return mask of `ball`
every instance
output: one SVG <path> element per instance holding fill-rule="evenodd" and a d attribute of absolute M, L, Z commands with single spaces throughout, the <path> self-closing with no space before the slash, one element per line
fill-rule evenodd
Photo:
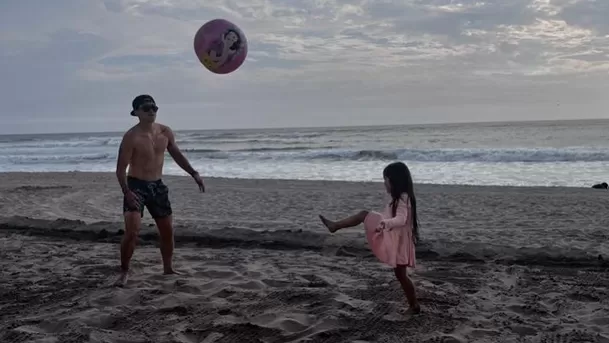
<path fill-rule="evenodd" d="M 234 24 L 224 19 L 214 19 L 202 25 L 196 33 L 194 39 L 194 50 L 200 62 L 210 71 L 217 74 L 227 74 L 233 72 L 241 66 L 246 58 L 248 49 L 247 40 L 241 29 Z"/>

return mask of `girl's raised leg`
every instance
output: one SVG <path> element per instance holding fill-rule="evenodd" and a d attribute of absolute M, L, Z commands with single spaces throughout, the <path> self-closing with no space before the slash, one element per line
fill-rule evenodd
<path fill-rule="evenodd" d="M 347 228 L 354 227 L 364 222 L 365 219 L 368 214 L 368 211 L 361 211 L 356 214 L 346 218 L 336 221 L 332 221 L 328 219 L 321 215 L 319 217 L 324 225 L 326 226 L 331 233 L 333 233 L 341 229 Z"/>

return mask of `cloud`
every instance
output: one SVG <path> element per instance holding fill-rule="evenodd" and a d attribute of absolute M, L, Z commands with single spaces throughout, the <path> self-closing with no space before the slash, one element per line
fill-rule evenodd
<path fill-rule="evenodd" d="M 605 1 L 586 0 L 570 1 L 562 0 L 558 2 L 564 6 L 560 6 L 558 15 L 569 25 L 576 26 L 588 29 L 595 30 L 597 34 L 604 35 L 609 33 L 609 22 L 606 20 L 609 15 L 609 3 Z"/>
<path fill-rule="evenodd" d="M 311 1 L 293 0 L 56 0 L 52 2 L 6 0 L 0 6 L 0 99 L 4 108 L 0 117 L 8 125 L 0 130 L 103 130 L 122 129 L 134 119 L 127 115 L 131 98 L 140 93 L 152 93 L 162 105 L 161 119 L 180 128 L 209 127 L 372 124 L 483 120 L 544 119 L 585 116 L 602 118 L 607 102 L 604 90 L 609 82 L 603 77 L 609 70 L 609 2 L 586 0 L 315 0 Z M 249 50 L 247 62 L 235 73 L 220 76 L 207 72 L 194 56 L 192 39 L 199 26 L 213 18 L 224 18 L 238 24 L 247 35 Z M 569 112 L 570 106 L 584 106 L 586 110 Z M 87 116 L 104 116 L 107 120 L 86 120 Z"/>

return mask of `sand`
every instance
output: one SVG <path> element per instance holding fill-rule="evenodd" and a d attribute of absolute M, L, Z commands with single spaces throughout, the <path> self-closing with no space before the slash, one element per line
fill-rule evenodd
<path fill-rule="evenodd" d="M 133 274 L 124 289 L 111 286 L 118 273 L 118 243 L 122 234 L 120 190 L 112 174 L 95 173 L 0 173 L 0 264 L 0 342 L 409 342 L 609 342 L 609 193 L 601 190 L 566 188 L 528 188 L 418 185 L 422 244 L 417 248 L 418 266 L 412 273 L 424 312 L 416 316 L 404 316 L 405 299 L 389 268 L 377 262 L 367 249 L 361 227 L 330 235 L 316 219 L 320 212 L 333 219 L 360 209 L 381 209 L 383 198 L 382 185 L 373 183 L 208 179 L 208 192 L 200 195 L 192 179 L 181 177 L 166 177 L 176 215 L 176 240 L 175 265 L 182 275 L 163 276 L 153 223 L 147 214 L 133 262 Z"/>

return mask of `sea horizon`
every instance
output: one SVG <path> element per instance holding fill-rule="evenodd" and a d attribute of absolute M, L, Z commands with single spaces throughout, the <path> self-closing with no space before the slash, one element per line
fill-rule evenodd
<path fill-rule="evenodd" d="M 180 132 L 199 132 L 222 131 L 248 132 L 249 131 L 273 131 L 309 129 L 313 130 L 330 129 L 374 128 L 407 127 L 431 127 L 454 126 L 468 125 L 485 127 L 490 125 L 529 124 L 559 123 L 580 122 L 597 122 L 601 123 L 605 122 L 609 123 L 609 118 L 584 118 L 582 119 L 539 119 L 506 121 L 465 121 L 422 123 L 363 125 L 307 126 L 264 127 L 240 128 L 214 128 L 210 129 L 204 128 L 198 128 L 190 129 L 175 127 L 170 125 L 173 131 Z M 0 133 L 0 137 L 5 136 L 38 135 L 58 135 L 81 134 L 112 134 L 123 133 L 129 128 L 138 123 L 134 122 L 125 126 L 124 129 L 113 131 L 76 131 L 54 132 L 38 132 L 16 133 Z M 162 119 L 156 120 L 161 124 L 165 124 Z"/>

